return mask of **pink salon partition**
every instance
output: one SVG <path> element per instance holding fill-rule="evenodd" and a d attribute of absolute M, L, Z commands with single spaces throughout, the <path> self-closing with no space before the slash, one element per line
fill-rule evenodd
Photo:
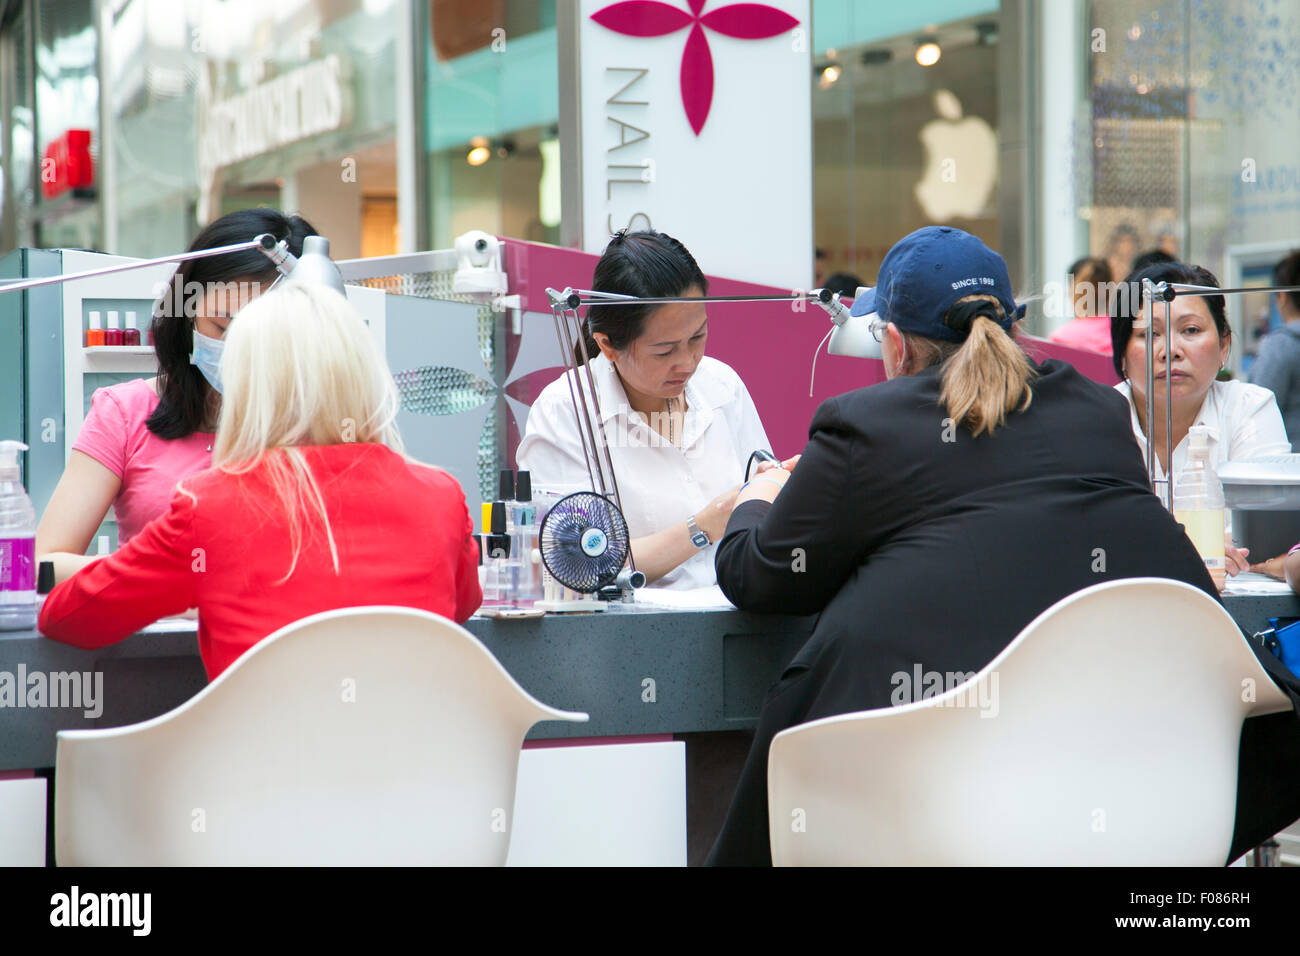
<path fill-rule="evenodd" d="M 777 456 L 788 457 L 801 451 L 806 442 L 809 423 L 817 406 L 828 397 L 884 380 L 882 362 L 827 355 L 823 347 L 817 361 L 814 392 L 809 396 L 809 378 L 815 349 L 831 327 L 828 314 L 813 303 L 798 311 L 789 303 L 713 303 L 708 306 L 709 330 L 707 353 L 732 366 L 748 386 Z M 551 314 L 545 288 L 589 288 L 597 256 L 576 250 L 506 239 L 506 269 L 510 278 L 509 293 L 520 293 L 526 312 Z M 1107 385 L 1118 382 L 1109 357 L 1057 345 L 1040 339 L 1026 339 L 1027 350 L 1037 359 L 1056 357 L 1072 363 L 1084 374 Z M 508 386 L 511 396 L 527 405 L 545 385 L 560 375 L 560 367 L 538 371 Z M 792 291 L 709 276 L 711 294 L 786 294 Z M 519 439 L 512 423 L 508 444 L 511 460 Z M 518 342 L 512 336 L 507 346 L 509 365 Z"/>

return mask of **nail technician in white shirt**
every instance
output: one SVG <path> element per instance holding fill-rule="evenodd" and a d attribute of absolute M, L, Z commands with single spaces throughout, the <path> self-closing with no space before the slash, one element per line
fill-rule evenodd
<path fill-rule="evenodd" d="M 633 558 L 652 586 L 685 589 L 715 585 L 714 551 L 729 519 L 751 452 L 771 448 L 752 399 L 736 372 L 724 363 L 704 355 L 708 324 L 705 303 L 649 305 L 591 305 L 584 326 L 594 380 L 624 513 L 632 536 Z M 622 232 L 613 237 L 595 268 L 593 290 L 643 297 L 704 296 L 708 280 L 683 244 L 662 232 Z M 545 387 L 531 408 L 517 458 L 519 468 L 531 470 L 535 487 L 564 492 L 592 490 L 568 381 L 563 376 Z M 585 370 L 576 383 L 589 395 Z"/>
<path fill-rule="evenodd" d="M 1125 380 L 1115 387 L 1130 400 L 1133 430 L 1145 457 L 1153 445 L 1156 453 L 1155 477 L 1162 478 L 1167 474 L 1165 423 L 1166 389 L 1173 383 L 1173 470 L 1175 482 L 1186 461 L 1189 431 L 1193 425 L 1208 425 L 1216 468 L 1230 460 L 1289 453 L 1291 448 L 1275 397 L 1269 389 L 1239 381 L 1216 381 L 1219 371 L 1225 366 L 1231 345 L 1231 329 L 1227 321 L 1224 296 L 1178 296 L 1170 303 L 1172 335 L 1165 337 L 1165 306 L 1142 301 L 1141 280 L 1219 287 L 1218 279 L 1204 267 L 1162 262 L 1128 276 L 1115 301 L 1112 323 L 1113 357 L 1117 373 Z M 1248 565 L 1247 551 L 1234 548 L 1229 540 L 1227 552 L 1229 574 L 1251 569 L 1282 578 L 1284 555 Z M 1155 358 L 1155 421 L 1147 424 L 1145 384 L 1145 322 L 1152 321 Z"/>

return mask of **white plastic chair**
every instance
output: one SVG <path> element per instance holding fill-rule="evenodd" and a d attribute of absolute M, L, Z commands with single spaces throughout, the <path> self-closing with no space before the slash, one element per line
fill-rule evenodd
<path fill-rule="evenodd" d="M 973 680 L 933 697 L 895 707 L 825 718 L 776 734 L 769 753 L 770 842 L 775 865 L 1224 865 L 1233 835 L 1239 739 L 1244 718 L 1289 710 L 1292 704 L 1268 677 L 1227 611 L 1200 590 L 1172 579 L 1140 578 L 1105 583 L 1079 591 L 1043 612 Z"/>
<path fill-rule="evenodd" d="M 56 858 L 60 865 L 503 865 L 508 854 L 519 755 L 524 735 L 537 720 L 587 721 L 587 715 L 549 708 L 527 694 L 473 635 L 453 622 L 425 611 L 399 607 L 359 607 L 317 614 L 288 625 L 259 643 L 192 699 L 169 713 L 131 727 L 58 733 L 55 811 Z"/>

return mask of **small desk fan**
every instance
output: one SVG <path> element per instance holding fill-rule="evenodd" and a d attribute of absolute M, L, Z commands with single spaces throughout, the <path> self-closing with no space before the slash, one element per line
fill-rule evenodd
<path fill-rule="evenodd" d="M 592 492 L 577 492 L 561 499 L 549 509 L 539 529 L 539 548 L 543 564 L 554 580 L 568 589 L 590 595 L 615 582 L 628 558 L 630 550 L 630 535 L 623 513 L 608 497 Z"/>

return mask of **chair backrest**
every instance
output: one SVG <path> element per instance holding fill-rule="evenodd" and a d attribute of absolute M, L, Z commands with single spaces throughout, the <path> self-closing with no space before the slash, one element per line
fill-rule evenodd
<path fill-rule="evenodd" d="M 902 706 L 826 718 L 788 729 L 772 739 L 768 780 L 771 850 L 776 865 L 1005 865 L 1050 864 L 1141 865 L 1224 865 L 1234 826 L 1239 736 L 1245 717 L 1290 709 L 1290 702 L 1268 677 L 1229 614 L 1197 588 L 1167 579 L 1138 578 L 1105 583 L 1076 592 L 1045 611 L 971 681 L 928 697 L 947 675 L 896 675 L 896 688 L 920 678 L 926 683 Z"/>
<path fill-rule="evenodd" d="M 59 865 L 503 865 L 508 854 L 519 752 L 525 732 L 540 719 L 585 721 L 588 715 L 551 709 L 526 694 L 475 636 L 449 620 L 421 610 L 399 607 L 361 607 L 325 612 L 290 624 L 253 647 L 197 696 L 169 713 L 136 725 L 106 730 L 59 732 L 57 746 L 55 832 Z"/>

